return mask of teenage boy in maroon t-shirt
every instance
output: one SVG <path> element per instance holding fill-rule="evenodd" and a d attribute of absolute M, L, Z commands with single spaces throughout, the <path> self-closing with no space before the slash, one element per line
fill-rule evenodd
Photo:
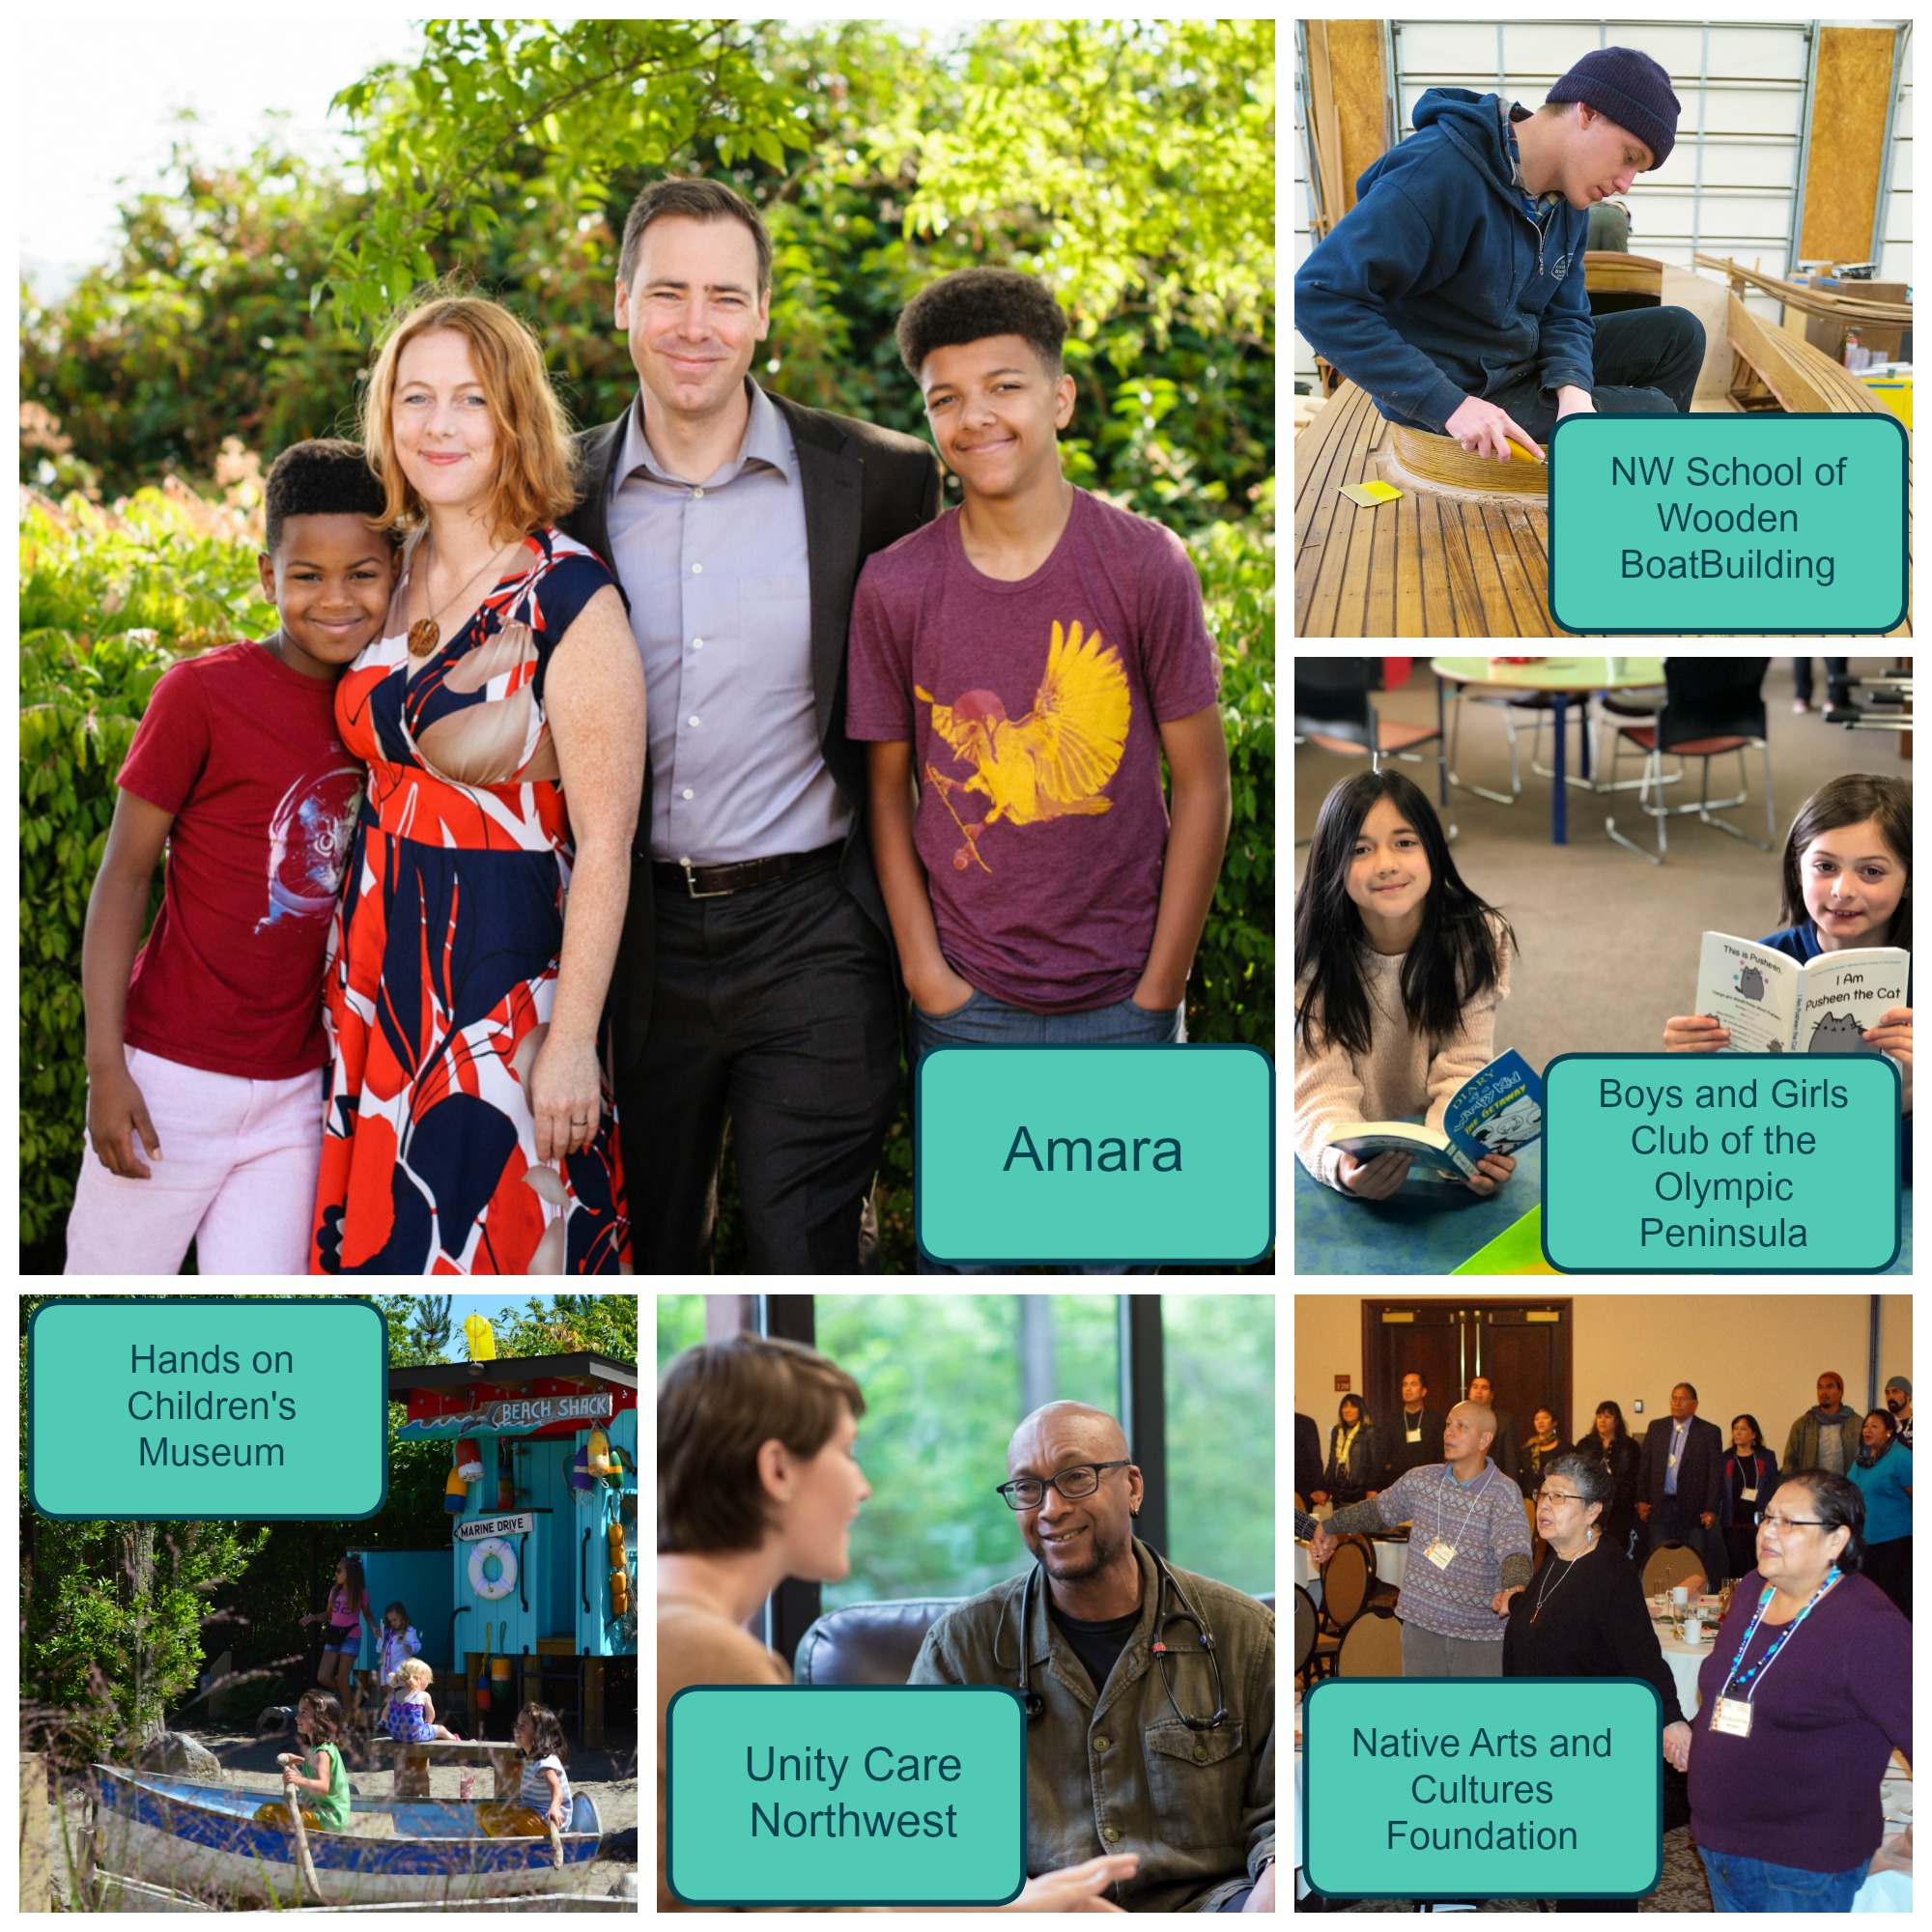
<path fill-rule="evenodd" d="M 68 1228 L 68 1273 L 176 1273 L 193 1240 L 200 1273 L 304 1274 L 322 1141 L 324 1043 L 321 992 L 325 949 L 365 773 L 336 733 L 332 699 L 339 674 L 383 629 L 397 568 L 392 537 L 378 526 L 385 500 L 358 444 L 331 439 L 294 444 L 267 478 L 261 581 L 282 622 L 271 639 L 227 644 L 174 665 L 157 683 L 118 781 L 121 792 L 88 910 L 82 967 L 89 1081 L 88 1146 Z M 142 948 L 152 876 L 166 847 L 163 904 Z"/>
<path fill-rule="evenodd" d="M 1199 578 L 1176 535 L 1069 484 L 1062 473 L 1057 436 L 1070 421 L 1076 388 L 1061 365 L 1066 319 L 1044 283 L 1017 271 L 976 268 L 944 277 L 909 303 L 896 327 L 901 357 L 921 387 L 940 457 L 960 481 L 962 503 L 867 562 L 852 611 L 846 733 L 869 742 L 870 839 L 913 1010 L 915 1055 L 940 1043 L 1131 1043 L 1183 1039 L 1185 986 L 1226 844 L 1232 805 L 1215 647 L 1205 624 Z M 1163 753 L 1172 778 L 1172 818 L 1160 781 Z"/>

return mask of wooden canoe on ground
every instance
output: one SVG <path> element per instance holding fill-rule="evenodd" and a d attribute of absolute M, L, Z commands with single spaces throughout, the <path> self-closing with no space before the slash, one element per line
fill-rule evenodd
<path fill-rule="evenodd" d="M 1398 453 L 1395 431 L 1363 391 L 1346 381 L 1295 440 L 1295 636 L 1305 638 L 1519 638 L 1570 636 L 1552 626 L 1548 610 L 1548 509 L 1546 494 L 1452 488 L 1417 471 L 1412 433 L 1403 433 L 1409 448 Z M 1695 399 L 1698 411 L 1882 411 L 1865 386 L 1799 335 L 1769 326 L 1729 297 L 1726 332 L 1732 373 L 1727 388 Z M 1405 495 L 1376 509 L 1359 507 L 1338 493 L 1342 484 L 1392 480 Z M 1890 635 L 1910 636 L 1910 618 Z M 1525 480 L 1512 464 L 1511 483 Z"/>
<path fill-rule="evenodd" d="M 307 1832 L 308 1847 L 325 1902 L 331 1906 L 429 1902 L 454 1905 L 485 1898 L 582 1889 L 602 1832 L 593 1799 L 574 1792 L 570 1828 L 562 1833 L 563 1865 L 556 1867 L 549 1838 L 483 1836 L 477 1830 L 478 1801 L 353 1799 L 350 1833 Z M 101 1869 L 202 1897 L 290 1907 L 302 1902 L 292 1832 L 255 1823 L 253 1814 L 272 1794 L 96 1765 L 95 1859 Z"/>

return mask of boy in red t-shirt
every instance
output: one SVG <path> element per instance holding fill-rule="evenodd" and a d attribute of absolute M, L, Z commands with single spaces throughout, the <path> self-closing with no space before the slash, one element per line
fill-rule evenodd
<path fill-rule="evenodd" d="M 177 663 L 157 683 L 118 781 L 121 793 L 87 914 L 82 971 L 87 1028 L 89 1142 L 68 1228 L 68 1273 L 176 1273 L 192 1240 L 200 1273 L 305 1273 L 324 1121 L 322 987 L 325 950 L 364 774 L 340 742 L 332 711 L 336 678 L 382 630 L 396 574 L 396 546 L 381 525 L 384 497 L 357 443 L 321 439 L 293 445 L 274 463 L 266 484 L 262 585 L 282 619 L 270 640 L 236 642 Z M 154 871 L 167 848 L 162 909 L 137 957 Z"/>
<path fill-rule="evenodd" d="M 962 504 L 870 558 L 860 578 L 852 614 L 846 733 L 869 743 L 870 839 L 912 1008 L 915 1057 L 937 1043 L 1145 1043 L 1183 1039 L 1185 986 L 1225 849 L 1232 808 L 1215 646 L 1206 627 L 1199 580 L 1180 541 L 1162 526 L 1112 506 L 1064 478 L 1057 438 L 1070 420 L 1076 387 L 1061 364 L 1066 319 L 1045 284 L 1018 271 L 975 268 L 943 277 L 909 303 L 896 326 L 901 358 L 920 385 L 940 457 L 961 483 Z M 1160 778 L 1163 753 L 1172 778 L 1172 819 Z"/>

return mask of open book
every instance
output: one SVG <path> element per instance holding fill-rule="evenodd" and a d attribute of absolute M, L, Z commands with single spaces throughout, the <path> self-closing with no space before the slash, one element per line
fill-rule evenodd
<path fill-rule="evenodd" d="M 1730 1030 L 1732 1052 L 1838 1053 L 1875 1051 L 1861 1037 L 1890 1007 L 1906 1005 L 1911 954 L 1901 948 L 1866 948 L 1825 953 L 1804 964 L 1762 945 L 1715 932 L 1703 934 L 1695 1011 L 1716 1018 Z"/>
<path fill-rule="evenodd" d="M 1519 1053 L 1508 1050 L 1468 1080 L 1449 1100 L 1442 1130 L 1402 1122 L 1342 1123 L 1328 1134 L 1325 1145 L 1343 1150 L 1363 1163 L 1385 1151 L 1410 1154 L 1411 1178 L 1455 1181 L 1476 1175 L 1481 1158 L 1488 1152 L 1510 1153 L 1540 1137 L 1544 1128 L 1541 1081 Z"/>

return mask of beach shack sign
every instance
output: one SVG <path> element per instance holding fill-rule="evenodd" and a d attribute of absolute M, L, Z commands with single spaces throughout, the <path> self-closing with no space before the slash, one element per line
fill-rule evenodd
<path fill-rule="evenodd" d="M 491 1429 L 526 1427 L 539 1428 L 562 1421 L 608 1421 L 612 1414 L 612 1398 L 608 1392 L 579 1395 L 546 1397 L 524 1400 L 496 1402 L 460 1419 L 469 1426 Z"/>

